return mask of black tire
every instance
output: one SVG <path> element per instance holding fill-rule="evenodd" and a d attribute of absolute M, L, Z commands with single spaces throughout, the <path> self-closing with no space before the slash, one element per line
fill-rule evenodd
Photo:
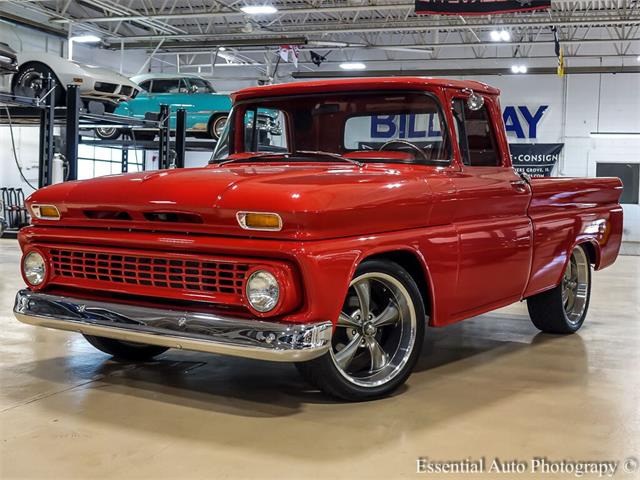
<path fill-rule="evenodd" d="M 55 106 L 65 106 L 65 86 L 60 83 L 60 81 L 51 68 L 42 63 L 36 62 L 29 62 L 20 66 L 18 72 L 13 76 L 12 83 L 12 93 L 17 96 L 26 96 L 33 97 L 45 95 L 44 80 L 49 76 L 55 81 L 56 87 L 54 97 Z"/>
<path fill-rule="evenodd" d="M 152 141 L 154 140 L 156 136 L 156 132 L 154 131 L 140 131 L 132 130 L 132 136 L 134 140 L 139 141 Z"/>
<path fill-rule="evenodd" d="M 527 298 L 527 305 L 530 317 L 534 325 L 540 330 L 546 333 L 561 334 L 569 334 L 577 332 L 583 324 L 587 314 L 590 299 L 591 283 L 591 267 L 588 255 L 583 246 L 578 245 L 573 251 L 563 273 L 563 277 L 559 285 L 551 289 Z M 577 284 L 574 288 L 573 281 Z M 575 277 L 572 272 L 576 272 Z"/>
<path fill-rule="evenodd" d="M 95 135 L 102 140 L 114 140 L 118 139 L 121 135 L 121 129 L 113 127 L 114 128 L 95 128 L 94 131 Z"/>
<path fill-rule="evenodd" d="M 87 335 L 83 335 L 88 342 L 94 347 L 99 350 L 110 355 L 119 360 L 132 361 L 134 362 L 150 360 L 156 356 L 166 352 L 169 348 L 160 346 L 148 345 L 130 342 L 125 342 L 113 339 L 102 337 Z"/>
<path fill-rule="evenodd" d="M 360 333 L 356 333 L 356 328 L 349 326 L 342 330 L 340 326 L 344 316 L 351 321 L 360 319 L 358 314 L 363 308 L 356 309 L 351 315 L 345 313 L 352 303 L 354 293 L 348 293 L 343 309 L 332 339 L 331 351 L 320 357 L 310 361 L 297 363 L 296 367 L 304 379 L 327 394 L 348 401 L 365 401 L 387 396 L 404 383 L 410 375 L 419 357 L 424 338 L 426 318 L 422 297 L 415 281 L 406 270 L 394 262 L 379 260 L 364 261 L 357 269 L 348 292 L 352 291 L 359 280 L 371 275 L 370 283 L 391 278 L 404 288 L 393 293 L 393 289 L 398 287 L 380 282 L 380 286 L 369 286 L 370 312 L 376 311 L 376 294 L 382 306 L 385 292 L 391 300 L 383 312 L 367 318 L 371 321 L 365 322 Z M 358 377 L 357 373 L 351 374 L 338 367 L 338 354 L 349 349 L 349 345 L 358 345 L 354 348 L 357 353 L 347 360 L 349 366 L 359 359 L 366 366 L 361 372 L 369 373 L 369 377 Z M 378 326 L 377 332 L 365 334 L 366 324 L 374 324 L 393 303 L 398 307 L 398 317 L 394 324 L 387 325 L 390 329 Z M 368 341 L 372 337 L 385 354 L 384 358 L 388 363 L 376 372 L 373 368 L 373 350 L 369 350 Z M 395 337 L 400 339 L 409 334 L 407 343 L 392 345 L 389 350 L 395 352 L 387 356 L 388 343 Z M 374 381 L 376 375 L 385 373 L 386 369 L 391 369 L 393 376 Z M 351 335 L 346 344 L 341 350 L 336 350 L 341 337 Z M 359 379 L 371 378 L 370 385 L 356 384 Z M 415 317 L 415 321 L 411 320 L 411 324 L 407 323 L 411 316 L 404 313 L 412 313 Z M 393 362 L 397 355 L 400 360 L 396 366 Z M 371 360 L 370 366 L 366 367 L 367 357 Z M 400 301 L 405 302 L 406 308 L 402 307 Z M 402 292 L 402 299 L 397 295 Z"/>
<path fill-rule="evenodd" d="M 208 126 L 208 133 L 209 137 L 215 140 L 218 140 L 221 132 L 228 119 L 228 114 L 218 114 L 211 117 Z"/>

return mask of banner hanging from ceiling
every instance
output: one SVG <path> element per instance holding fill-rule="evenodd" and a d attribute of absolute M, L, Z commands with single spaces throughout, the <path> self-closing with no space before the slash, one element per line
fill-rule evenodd
<path fill-rule="evenodd" d="M 549 177 L 555 165 L 558 163 L 564 144 L 560 143 L 555 143 L 551 144 L 543 143 L 536 144 L 532 143 L 522 144 L 509 144 L 512 162 L 514 169 L 519 172 L 526 173 L 533 177 Z"/>
<path fill-rule="evenodd" d="M 513 12 L 545 9 L 549 9 L 551 5 L 551 0 L 416 0 L 415 5 L 416 14 L 460 15 L 484 15 Z"/>

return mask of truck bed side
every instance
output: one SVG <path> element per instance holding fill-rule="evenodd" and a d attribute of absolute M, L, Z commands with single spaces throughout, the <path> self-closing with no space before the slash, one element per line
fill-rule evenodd
<path fill-rule="evenodd" d="M 536 178 L 531 181 L 532 197 L 528 212 L 534 229 L 531 275 L 523 296 L 527 297 L 558 285 L 569 255 L 576 244 L 587 242 L 589 254 L 596 269 L 604 268 L 614 262 L 621 245 L 623 213 L 619 201 L 622 190 L 622 182 L 617 178 Z"/>

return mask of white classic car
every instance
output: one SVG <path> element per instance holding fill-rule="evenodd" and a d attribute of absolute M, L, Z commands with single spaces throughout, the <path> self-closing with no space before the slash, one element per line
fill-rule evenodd
<path fill-rule="evenodd" d="M 138 85 L 127 78 L 113 71 L 108 69 L 67 60 L 56 55 L 47 53 L 26 52 L 18 54 L 19 67 L 12 80 L 12 91 L 14 95 L 27 96 L 33 96 L 43 93 L 43 80 L 50 75 L 61 88 L 56 89 L 56 105 L 64 105 L 67 85 L 79 85 L 81 98 L 86 101 L 96 101 L 104 104 L 106 111 L 112 112 L 120 101 L 134 98 L 141 89 Z"/>
<path fill-rule="evenodd" d="M 0 75 L 2 75 L 16 72 L 18 64 L 17 61 L 16 52 L 8 45 L 6 43 L 0 42 Z"/>

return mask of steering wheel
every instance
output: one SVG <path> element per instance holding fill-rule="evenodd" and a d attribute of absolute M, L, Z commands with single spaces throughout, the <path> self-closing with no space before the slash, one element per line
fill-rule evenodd
<path fill-rule="evenodd" d="M 430 161 L 423 149 L 416 145 L 408 141 L 400 139 L 393 139 L 386 142 L 381 146 L 379 147 L 378 151 L 382 151 L 389 150 L 387 147 L 390 145 L 397 144 L 409 146 L 413 150 L 419 153 L 425 161 Z"/>

